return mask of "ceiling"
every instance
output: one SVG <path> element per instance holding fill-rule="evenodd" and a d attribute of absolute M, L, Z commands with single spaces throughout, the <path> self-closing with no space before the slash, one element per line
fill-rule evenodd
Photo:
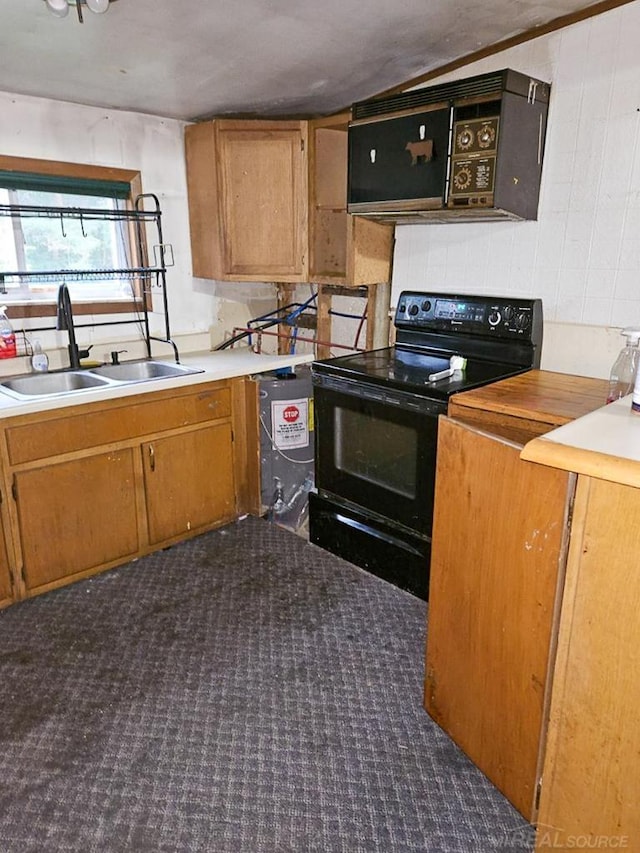
<path fill-rule="evenodd" d="M 594 5 L 592 0 L 320 0 L 116 0 L 105 14 L 84 13 L 85 22 L 80 25 L 74 7 L 65 19 L 54 18 L 42 0 L 0 0 L 0 87 L 2 91 L 186 120 L 208 118 L 217 115 L 308 116 L 330 114 L 492 45 Z"/>

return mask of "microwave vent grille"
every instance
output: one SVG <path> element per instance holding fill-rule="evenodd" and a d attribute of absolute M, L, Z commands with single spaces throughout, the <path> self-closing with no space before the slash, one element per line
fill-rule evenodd
<path fill-rule="evenodd" d="M 492 73 L 462 80 L 453 81 L 436 86 L 422 89 L 417 89 L 384 98 L 367 100 L 353 104 L 352 111 L 352 116 L 354 120 L 362 119 L 385 115 L 442 102 L 453 101 L 460 99 L 501 93 L 504 89 L 508 70 Z"/>

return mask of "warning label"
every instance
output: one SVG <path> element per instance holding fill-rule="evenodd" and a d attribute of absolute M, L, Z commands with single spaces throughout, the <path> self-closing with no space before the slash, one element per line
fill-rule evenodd
<path fill-rule="evenodd" d="M 309 446 L 309 401 L 306 397 L 298 400 L 276 401 L 271 401 L 272 440 L 275 447 L 279 449 L 305 448 Z"/>

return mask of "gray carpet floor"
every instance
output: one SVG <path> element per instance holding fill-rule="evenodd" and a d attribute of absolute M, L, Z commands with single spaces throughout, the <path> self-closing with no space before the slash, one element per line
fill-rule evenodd
<path fill-rule="evenodd" d="M 532 829 L 422 709 L 425 603 L 263 519 L 247 519 L 96 577 L 17 605 L 0 613 L 0 850 L 4 853 L 121 853 L 195 853 L 303 853 L 307 851 L 477 853 L 532 850 Z"/>

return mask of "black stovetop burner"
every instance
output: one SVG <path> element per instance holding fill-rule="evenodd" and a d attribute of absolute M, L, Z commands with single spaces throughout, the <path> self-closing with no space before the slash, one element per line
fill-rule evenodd
<path fill-rule="evenodd" d="M 395 346 L 314 362 L 312 372 L 396 389 L 439 400 L 447 400 L 451 395 L 521 373 L 539 365 L 542 339 L 542 306 L 540 300 L 414 292 L 405 291 L 400 295 L 394 320 L 397 341 Z M 466 359 L 465 369 L 448 377 L 431 383 L 428 375 L 447 369 L 454 354 Z"/>
<path fill-rule="evenodd" d="M 526 366 L 468 358 L 465 369 L 439 381 L 429 382 L 427 376 L 450 367 L 450 356 L 438 352 L 414 351 L 397 346 L 340 357 L 314 364 L 314 370 L 326 374 L 409 392 L 434 399 L 447 400 L 452 394 L 478 387 L 529 370 Z"/>

